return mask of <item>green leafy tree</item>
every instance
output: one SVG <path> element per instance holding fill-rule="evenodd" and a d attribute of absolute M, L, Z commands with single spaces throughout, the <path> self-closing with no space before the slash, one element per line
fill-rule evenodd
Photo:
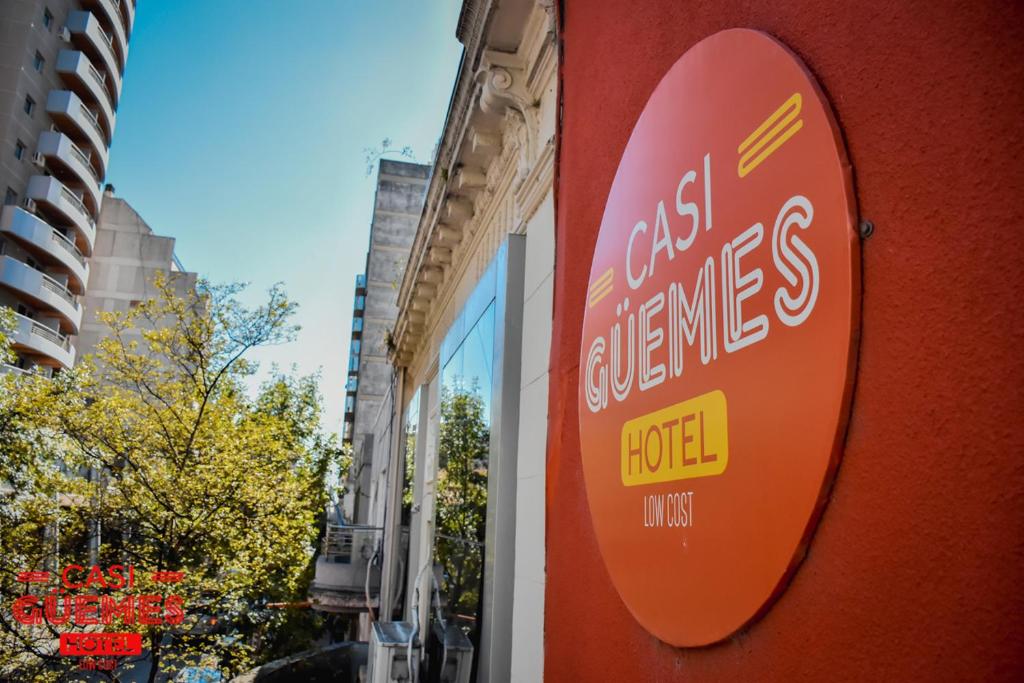
<path fill-rule="evenodd" d="M 461 617 L 476 618 L 482 581 L 483 549 L 486 527 L 487 483 L 487 468 L 490 434 L 485 414 L 485 404 L 475 387 L 467 388 L 458 383 L 451 388 L 443 387 L 441 398 L 441 420 L 439 440 L 440 460 L 437 479 L 436 516 L 436 558 L 442 568 L 449 613 Z"/>
<path fill-rule="evenodd" d="M 1 501 L 0 574 L 5 601 L 0 610 L 0 661 L 32 675 L 58 671 L 70 663 L 52 654 L 55 629 L 21 626 L 10 621 L 10 598 L 24 591 L 11 580 L 16 570 L 69 561 L 88 565 L 84 542 L 55 558 L 49 531 L 59 523 L 88 540 L 90 531 L 102 529 L 98 563 L 134 565 L 138 582 L 131 593 L 176 593 L 184 599 L 185 617 L 181 624 L 121 624 L 107 629 L 143 633 L 150 682 L 190 665 L 215 666 L 230 675 L 300 644 L 280 635 L 283 626 L 316 628 L 290 613 L 266 609 L 267 604 L 304 599 L 326 497 L 325 480 L 341 453 L 335 442 L 320 431 L 320 402 L 315 377 L 298 378 L 276 371 L 252 399 L 245 388 L 255 368 L 244 356 L 255 347 L 289 341 L 297 329 L 289 322 L 295 307 L 278 286 L 270 290 L 266 304 L 249 309 L 238 301 L 240 286 L 200 286 L 182 296 L 169 280 L 157 278 L 157 296 L 123 313 L 101 314 L 110 331 L 93 357 L 52 380 L 25 377 L 3 394 L 0 410 L 8 415 L 10 442 L 1 447 L 3 479 L 15 482 L 17 494 Z M 157 571 L 183 571 L 184 582 L 171 586 L 153 584 L 151 574 Z M 110 595 L 120 599 L 128 593 L 110 590 Z"/>

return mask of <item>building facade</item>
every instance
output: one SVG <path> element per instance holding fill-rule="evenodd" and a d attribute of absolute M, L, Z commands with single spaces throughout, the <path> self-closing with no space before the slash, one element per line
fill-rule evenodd
<path fill-rule="evenodd" d="M 1024 369 L 1020 354 L 1024 315 L 1014 303 L 1024 286 L 1024 212 L 1021 156 L 1011 152 L 1024 138 L 1024 12 L 1020 3 L 754 2 L 728 0 L 710 3 L 563 1 L 562 101 L 557 192 L 558 214 L 548 460 L 545 679 L 551 681 L 687 680 L 830 681 L 887 680 L 986 681 L 1019 679 L 1024 668 L 1024 593 L 1021 454 Z M 859 350 L 847 377 L 854 384 L 847 428 L 837 436 L 842 456 L 813 533 L 800 549 L 794 574 L 775 593 L 776 598 L 734 634 L 709 647 L 673 647 L 643 627 L 613 584 L 592 508 L 588 458 L 580 433 L 583 330 L 588 307 L 591 259 L 634 125 L 673 65 L 710 37 L 733 27 L 753 28 L 786 46 L 787 60 L 799 59 L 834 113 L 834 134 L 826 142 L 846 149 L 860 253 L 853 271 L 859 278 Z M 771 215 L 742 224 L 726 224 L 727 204 L 753 206 L 756 196 L 724 193 L 727 186 L 792 178 L 802 171 L 793 154 L 809 141 L 811 100 L 804 97 L 801 129 L 746 178 L 738 178 L 736 161 L 743 134 L 713 150 L 714 227 L 698 240 L 765 221 L 765 287 L 744 302 L 744 317 L 766 311 L 773 327 L 767 340 L 733 355 L 739 360 L 792 334 L 772 313 Z M 694 490 L 694 534 L 729 510 L 713 491 L 744 466 L 740 451 L 731 454 L 726 475 L 641 487 L 647 491 Z M 698 551 L 685 529 L 643 529 L 640 506 L 622 511 L 638 535 L 661 533 L 677 540 L 660 555 L 638 552 L 629 559 L 647 563 L 647 583 L 661 564 Z M 636 172 L 664 196 L 671 229 L 684 238 L 674 196 L 679 177 L 640 166 Z M 776 92 L 777 101 L 718 112 L 722 130 L 740 119 L 751 132 L 793 91 Z M 755 543 L 731 548 L 736 569 L 758 565 L 771 538 L 765 530 Z M 763 516 L 774 516 L 788 502 L 762 475 Z M 762 63 L 707 82 L 711 87 L 766 73 L 770 65 Z M 693 623 L 693 609 L 660 596 L 679 624 Z M 633 245 L 634 276 L 650 251 L 649 232 Z M 656 200 L 621 228 L 626 238 L 638 218 L 654 227 Z M 729 358 L 720 332 L 718 358 L 706 367 L 724 376 Z M 702 187 L 701 157 L 676 159 L 678 174 L 693 168 Z M 779 403 L 789 404 L 793 385 L 771 382 Z M 709 93 L 694 92 L 679 107 L 698 111 Z M 758 102 L 766 88 L 756 85 L 743 91 L 746 103 Z M 808 437 L 808 427 L 785 432 L 795 446 Z M 806 240 L 825 227 L 816 209 Z M 800 380 L 799 362 L 774 358 Z M 744 428 L 729 408 L 730 438 Z M 828 378 L 819 376 L 816 394 L 824 404 Z M 666 141 L 678 133 L 681 121 L 663 127 Z M 703 210 L 699 189 L 686 191 Z M 694 280 L 684 270 L 677 276 L 692 288 Z M 677 384 L 681 402 L 692 388 Z M 738 58 L 734 49 L 711 57 Z M 764 421 L 768 435 L 780 426 Z"/>
<path fill-rule="evenodd" d="M 409 251 L 422 208 L 425 189 L 431 166 L 401 161 L 380 159 L 378 166 L 377 183 L 365 270 L 357 279 L 353 310 L 353 322 L 346 389 L 345 440 L 352 445 L 353 462 L 350 478 L 347 511 L 349 521 L 364 524 L 369 520 L 370 484 L 373 467 L 373 426 L 380 407 L 391 387 L 392 374 L 387 355 L 388 336 L 393 329 L 397 310 L 397 287 L 409 257 Z"/>
<path fill-rule="evenodd" d="M 468 642 L 472 647 L 472 681 L 537 680 L 541 675 L 545 573 L 543 498 L 554 251 L 553 186 L 557 105 L 557 55 L 552 4 L 520 0 L 513 2 L 464 2 L 456 33 L 465 50 L 408 262 L 400 281 L 391 355 L 393 384 L 375 417 L 369 523 L 383 528 L 380 619 L 411 622 L 435 668 L 443 661 L 454 667 L 455 653 L 441 642 Z"/>
<path fill-rule="evenodd" d="M 174 252 L 175 238 L 155 234 L 148 224 L 127 201 L 114 195 L 112 188 L 107 186 L 97 226 L 95 246 L 89 261 L 90 275 L 85 295 L 82 299 L 84 310 L 83 320 L 76 344 L 80 358 L 92 353 L 107 333 L 107 326 L 98 318 L 101 312 L 123 312 L 143 301 L 158 295 L 154 283 L 157 277 L 164 277 L 180 296 L 185 297 L 196 285 L 197 277 L 195 273 L 185 272 Z M 132 332 L 141 337 L 141 329 Z"/>
<path fill-rule="evenodd" d="M 1024 137 L 1021 120 L 1024 32 L 1021 11 L 983 6 L 788 3 L 473 2 L 464 2 L 457 33 L 466 50 L 398 300 L 391 357 L 395 376 L 375 419 L 369 524 L 384 528 L 378 619 L 408 621 L 432 664 L 438 624 L 460 627 L 474 645 L 473 680 L 1010 680 L 1022 671 L 1021 568 L 1020 506 L 1012 502 L 1021 485 L 1020 311 L 1007 305 L 1021 288 L 1021 196 L 1012 180 L 1022 176 L 1020 157 L 1004 153 Z M 711 397 L 728 380 L 778 397 L 743 416 L 744 391 L 730 388 L 727 434 L 734 448 L 727 477 L 750 476 L 747 500 L 728 494 L 728 478 L 626 482 L 634 446 L 617 432 L 606 444 L 587 444 L 583 415 L 629 394 L 624 372 L 661 405 L 627 414 L 627 421 L 686 404 L 696 389 L 684 380 L 658 385 L 674 343 Z M 805 356 L 787 356 L 798 320 L 782 313 L 796 295 L 772 269 L 799 245 L 825 248 L 829 229 L 850 272 L 827 274 L 815 314 L 841 326 L 839 344 L 820 336 Z M 837 410 L 822 458 L 828 471 L 811 477 L 795 455 L 820 425 L 784 430 L 774 421 L 800 387 L 805 402 Z M 698 307 L 678 293 L 694 283 L 681 255 L 694 243 L 679 230 L 700 215 L 704 242 L 726 239 L 698 281 L 731 318 L 702 318 L 706 337 L 697 340 Z M 786 182 L 800 172 L 811 184 L 839 179 L 838 220 L 827 223 L 829 201 L 815 195 L 816 214 L 730 222 L 766 200 L 789 206 Z M 619 181 L 639 193 L 661 193 L 638 213 L 610 223 L 622 240 L 617 271 L 592 270 Z M 600 304 L 624 321 L 638 310 L 637 347 L 585 348 L 586 317 Z M 774 561 L 782 568 L 754 608 L 730 625 L 702 607 L 747 591 L 744 576 Z M 647 427 L 679 467 L 689 467 L 697 443 L 704 459 L 704 412 L 691 414 L 698 432 L 670 421 Z M 644 117 L 661 84 L 686 55 L 705 88 L 674 98 L 675 117 Z M 727 560 L 714 586 L 688 586 L 691 604 L 650 587 L 701 572 L 708 549 Z M 773 488 L 771 477 L 788 474 L 816 491 L 815 503 L 790 517 L 792 501 Z M 686 645 L 648 625 L 651 610 L 657 622 L 718 632 L 704 643 Z M 651 508 L 600 509 L 602 495 L 638 484 L 631 495 Z M 778 312 L 771 342 L 736 340 L 755 329 L 759 309 Z M 838 378 L 799 371 L 811 353 L 839 357 Z M 655 268 L 675 285 L 663 299 L 637 291 Z M 755 60 L 741 48 L 693 52 L 699 45 L 771 45 L 771 60 Z M 692 112 L 710 132 L 695 142 L 715 152 L 687 158 Z M 797 541 L 779 553 L 772 523 L 793 523 Z M 645 141 L 652 166 L 630 165 L 631 137 Z M 702 107 L 732 87 L 741 97 L 736 106 L 713 111 Z M 753 519 L 749 543 L 732 543 L 742 507 Z M 750 359 L 757 343 L 768 358 L 730 379 L 737 358 Z M 731 229 L 773 243 L 751 257 Z M 659 500 L 675 491 L 674 526 L 655 516 Z M 727 193 L 743 183 L 780 183 L 774 192 Z M 807 231 L 799 242 L 773 236 L 794 224 Z M 602 453 L 608 483 L 595 485 L 592 469 Z M 776 69 L 800 88 L 773 92 Z M 766 451 L 769 438 L 792 440 L 790 449 Z M 624 567 L 633 570 L 634 587 L 615 583 Z M 731 125 L 752 135 L 716 140 Z M 630 601 L 644 593 L 646 614 Z M 662 552 L 647 552 L 655 536 Z"/>
<path fill-rule="evenodd" d="M 0 5 L 0 192 L 5 193 L 0 222 L 0 303 L 15 310 L 19 318 L 12 342 L 18 357 L 14 371 L 37 368 L 45 374 L 72 366 L 78 353 L 72 338 L 80 332 L 83 316 L 82 296 L 89 280 L 89 259 L 95 247 L 102 190 L 135 11 L 135 0 L 16 0 Z"/>
<path fill-rule="evenodd" d="M 355 277 L 350 341 L 347 368 L 345 407 L 343 423 L 343 442 L 351 446 L 354 433 L 355 413 L 355 403 L 359 380 L 361 344 L 363 328 L 367 286 L 366 273 L 360 273 Z"/>
<path fill-rule="evenodd" d="M 383 530 L 371 490 L 372 474 L 380 468 L 374 456 L 375 438 L 374 423 L 393 391 L 394 374 L 387 358 L 397 311 L 396 301 L 398 285 L 407 263 L 431 170 L 431 166 L 382 158 L 378 163 L 377 182 L 365 270 L 355 278 L 342 441 L 352 448 L 353 460 L 343 483 L 345 492 L 341 499 L 331 502 L 326 513 L 326 528 L 315 563 L 315 571 L 309 594 L 313 609 L 332 615 L 332 629 L 351 638 L 367 640 L 371 615 L 379 611 Z"/>

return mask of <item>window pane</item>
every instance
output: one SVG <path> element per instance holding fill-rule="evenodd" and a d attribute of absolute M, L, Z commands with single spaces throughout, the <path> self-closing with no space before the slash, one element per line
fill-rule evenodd
<path fill-rule="evenodd" d="M 446 605 L 447 618 L 461 627 L 478 648 L 482 602 L 491 416 L 490 412 L 494 355 L 495 305 L 492 297 L 478 317 L 459 340 L 459 327 L 454 326 L 447 340 L 454 348 L 442 371 L 441 406 L 436 512 L 435 560 L 442 568 L 442 591 Z M 473 304 L 480 306 L 478 297 Z"/>

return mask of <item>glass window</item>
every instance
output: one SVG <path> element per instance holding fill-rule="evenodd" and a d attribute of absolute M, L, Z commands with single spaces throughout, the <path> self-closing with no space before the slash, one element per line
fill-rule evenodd
<path fill-rule="evenodd" d="M 358 385 L 358 380 L 357 376 L 349 376 L 347 380 L 346 387 L 346 392 L 356 392 Z"/>
<path fill-rule="evenodd" d="M 442 346 L 442 356 L 447 356 L 441 372 L 440 424 L 435 531 L 435 561 L 442 569 L 442 589 L 447 607 L 447 618 L 464 630 L 478 649 L 482 610 L 485 535 L 486 528 L 495 334 L 495 288 L 486 273 L 451 329 Z"/>
<path fill-rule="evenodd" d="M 43 23 L 44 27 L 48 29 L 52 27 L 54 17 L 48 8 L 44 8 L 43 19 Z"/>
<path fill-rule="evenodd" d="M 17 140 L 15 146 L 15 150 L 14 154 L 15 158 L 19 160 L 23 159 L 25 151 L 25 145 L 19 140 Z"/>
<path fill-rule="evenodd" d="M 363 317 L 354 317 L 352 323 L 352 332 L 361 332 L 363 329 Z"/>
<path fill-rule="evenodd" d="M 30 96 L 26 95 L 23 107 L 24 112 L 31 117 L 34 113 L 35 107 L 35 103 L 34 99 Z"/>
<path fill-rule="evenodd" d="M 18 194 L 10 188 L 8 187 L 5 194 L 4 205 L 16 205 L 18 201 Z"/>
<path fill-rule="evenodd" d="M 359 368 L 359 355 L 350 355 L 348 371 L 351 372 L 358 372 Z"/>
<path fill-rule="evenodd" d="M 354 306 L 354 310 L 361 311 L 365 309 L 365 296 L 360 295 L 355 297 Z"/>
<path fill-rule="evenodd" d="M 36 71 L 41 73 L 43 70 L 45 64 L 45 60 L 41 53 L 37 51 L 34 58 L 33 65 Z"/>

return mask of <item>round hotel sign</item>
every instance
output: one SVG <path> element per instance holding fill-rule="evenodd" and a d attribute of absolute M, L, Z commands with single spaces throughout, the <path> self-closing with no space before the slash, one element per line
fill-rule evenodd
<path fill-rule="evenodd" d="M 850 168 L 835 120 L 811 74 L 795 55 L 769 36 L 753 30 L 726 30 L 701 41 L 676 62 L 654 91 L 633 130 L 609 194 L 595 250 L 587 293 L 580 363 L 580 433 L 587 494 L 602 555 L 618 593 L 638 621 L 660 639 L 678 646 L 701 646 L 725 638 L 762 613 L 782 589 L 802 557 L 840 456 L 851 392 L 859 310 L 859 256 Z"/>

